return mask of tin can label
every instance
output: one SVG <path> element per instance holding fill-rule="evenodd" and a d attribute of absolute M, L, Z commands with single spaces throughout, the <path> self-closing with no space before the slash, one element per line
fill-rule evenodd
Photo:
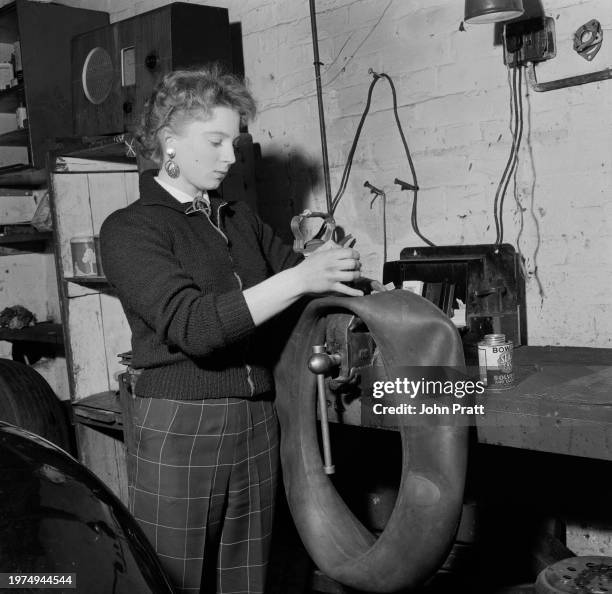
<path fill-rule="evenodd" d="M 75 237 L 71 239 L 71 247 L 74 276 L 95 276 L 99 275 L 95 250 L 95 244 L 93 236 L 83 236 L 81 237 Z"/>
<path fill-rule="evenodd" d="M 513 346 L 512 342 L 508 342 L 493 345 L 485 341 L 481 341 L 478 345 L 479 369 L 480 379 L 488 389 L 508 389 L 512 387 L 514 381 L 513 368 Z"/>

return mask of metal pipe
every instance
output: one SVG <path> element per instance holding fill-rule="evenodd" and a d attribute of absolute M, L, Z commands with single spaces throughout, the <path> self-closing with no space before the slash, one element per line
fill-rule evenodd
<path fill-rule="evenodd" d="M 324 463 L 324 470 L 326 474 L 333 474 L 335 471 L 335 467 L 332 462 L 331 447 L 327 410 L 324 375 L 322 374 L 317 374 L 318 399 L 320 414 L 320 421 L 322 436 Z"/>
<path fill-rule="evenodd" d="M 327 211 L 331 216 L 333 207 L 332 202 L 329 161 L 328 155 L 323 103 L 320 68 L 321 64 L 319 56 L 318 37 L 316 21 L 316 17 L 315 0 L 309 0 L 314 61 L 316 86 L 321 143 L 323 166 L 323 174 L 325 187 Z"/>
<path fill-rule="evenodd" d="M 595 82 L 612 79 L 612 68 L 608 68 L 596 72 L 564 78 L 556 80 L 538 83 L 535 70 L 535 66 L 533 62 L 529 62 L 527 68 L 529 87 L 537 92 L 542 92 L 560 89 Z"/>

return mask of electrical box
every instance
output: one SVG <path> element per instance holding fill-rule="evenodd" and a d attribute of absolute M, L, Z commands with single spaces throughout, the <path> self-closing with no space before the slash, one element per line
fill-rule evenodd
<path fill-rule="evenodd" d="M 525 304 L 525 281 L 518 255 L 510 244 L 493 245 L 485 244 L 468 246 L 409 247 L 402 250 L 399 261 L 385 263 L 383 274 L 383 283 L 393 282 L 398 289 L 406 281 L 422 281 L 425 285 L 425 295 L 442 309 L 444 300 L 451 302 L 461 300 L 465 307 L 465 326 L 459 328 L 467 360 L 477 357 L 476 344 L 488 333 L 502 333 L 516 345 L 527 344 L 527 334 Z M 440 290 L 427 294 L 427 283 Z"/>
<path fill-rule="evenodd" d="M 134 128 L 145 101 L 150 95 L 155 85 L 163 75 L 172 70 L 193 67 L 214 61 L 222 63 L 232 71 L 232 46 L 227 9 L 176 2 L 157 9 L 75 37 L 72 42 L 72 91 L 74 107 L 74 131 L 79 137 L 131 132 Z"/>
<path fill-rule="evenodd" d="M 505 25 L 503 38 L 504 44 L 504 63 L 512 68 L 524 65 L 530 62 L 535 63 L 554 58 L 556 54 L 555 37 L 555 23 L 553 17 L 541 17 L 516 21 Z"/>

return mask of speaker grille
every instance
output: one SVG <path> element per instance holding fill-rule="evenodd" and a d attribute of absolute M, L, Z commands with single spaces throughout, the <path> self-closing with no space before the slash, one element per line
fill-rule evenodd
<path fill-rule="evenodd" d="M 103 47 L 96 47 L 89 52 L 85 60 L 82 72 L 82 83 L 84 94 L 89 101 L 94 104 L 99 104 L 103 102 L 111 92 L 114 78 L 114 72 L 112 60 L 110 54 Z"/>

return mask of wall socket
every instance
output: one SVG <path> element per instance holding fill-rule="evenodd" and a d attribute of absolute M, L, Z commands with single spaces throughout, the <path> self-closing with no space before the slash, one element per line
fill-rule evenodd
<path fill-rule="evenodd" d="M 529 62 L 539 62 L 554 58 L 556 54 L 555 35 L 555 24 L 553 18 L 544 16 L 505 24 L 503 37 L 504 53 L 504 63 L 512 68 L 524 65 Z"/>

